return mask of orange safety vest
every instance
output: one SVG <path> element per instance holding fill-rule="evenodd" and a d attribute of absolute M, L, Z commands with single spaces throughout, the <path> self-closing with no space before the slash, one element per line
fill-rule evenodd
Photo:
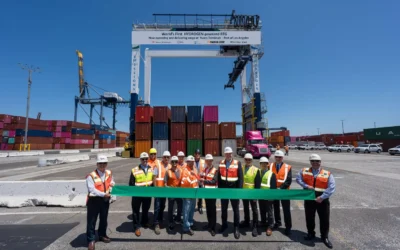
<path fill-rule="evenodd" d="M 179 187 L 180 185 L 181 178 L 178 179 L 175 173 L 169 168 L 167 171 L 168 176 L 168 180 L 167 181 L 166 186 L 171 187 Z M 181 175 L 181 171 L 178 167 L 177 170 L 178 171 L 180 172 Z"/>
<path fill-rule="evenodd" d="M 302 176 L 304 183 L 315 188 L 313 189 L 317 192 L 324 192 L 328 187 L 328 183 L 331 172 L 321 169 L 318 175 L 317 175 L 315 179 L 314 176 L 312 172 L 312 168 L 303 168 L 302 172 Z"/>
<path fill-rule="evenodd" d="M 220 170 L 221 180 L 222 180 L 230 182 L 234 182 L 238 180 L 238 161 L 236 160 L 232 160 L 229 166 L 229 168 L 227 171 L 225 160 L 222 160 L 219 165 L 219 172 Z"/>
<path fill-rule="evenodd" d="M 284 147 L 285 151 L 289 151 L 289 147 L 287 146 Z"/>
<path fill-rule="evenodd" d="M 282 163 L 281 167 L 279 171 L 280 172 L 277 172 L 276 167 L 276 163 L 271 163 L 270 166 L 270 170 L 276 175 L 277 183 L 277 188 L 278 188 L 286 181 L 288 173 L 291 169 L 291 166 L 285 163 Z M 290 186 L 287 188 L 290 189 Z"/>
<path fill-rule="evenodd" d="M 171 165 L 169 163 L 166 169 L 165 166 L 163 162 L 160 162 L 157 167 L 158 167 L 158 176 L 155 176 L 156 179 L 155 184 L 156 187 L 164 187 L 165 185 L 164 179 L 166 171 L 171 168 Z"/>
<path fill-rule="evenodd" d="M 178 162 L 178 169 L 179 167 L 181 171 L 182 170 L 185 168 L 186 168 L 187 165 L 184 161 L 182 164 Z"/>
<path fill-rule="evenodd" d="M 196 172 L 199 172 L 196 174 L 202 174 L 200 173 L 204 172 L 204 168 L 205 162 L 203 159 L 200 159 L 199 162 L 199 171 L 197 171 L 196 165 L 196 161 L 194 164 L 194 168 Z"/>
<path fill-rule="evenodd" d="M 209 168 L 207 166 L 201 174 L 200 173 L 201 179 L 211 181 L 213 180 L 216 172 L 217 171 L 216 168 L 213 167 Z M 209 184 L 205 184 L 204 187 L 207 188 L 215 188 L 217 187 L 217 183 L 213 184 L 215 185 Z"/>
<path fill-rule="evenodd" d="M 198 188 L 198 177 L 194 171 L 194 170 L 189 169 L 189 167 L 187 167 L 183 169 L 181 173 L 181 182 L 180 187 L 185 188 Z"/>
<path fill-rule="evenodd" d="M 151 161 L 149 157 L 148 161 L 148 165 L 151 166 L 152 170 L 153 169 L 159 165 L 160 163 L 161 165 L 161 161 L 157 160 L 159 159 L 152 160 Z"/>
<path fill-rule="evenodd" d="M 106 170 L 105 172 L 105 176 L 104 183 L 102 181 L 97 171 L 97 169 L 89 174 L 93 179 L 95 188 L 97 190 L 104 193 L 109 193 L 111 185 L 112 177 L 112 173 L 110 170 Z M 95 197 L 95 196 L 89 193 L 88 192 L 88 197 Z"/>

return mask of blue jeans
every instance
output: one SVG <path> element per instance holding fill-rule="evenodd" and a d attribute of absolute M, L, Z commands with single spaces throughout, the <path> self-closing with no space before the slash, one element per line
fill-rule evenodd
<path fill-rule="evenodd" d="M 154 220 L 153 224 L 156 225 L 158 225 L 163 222 L 163 213 L 165 209 L 166 199 L 167 198 L 155 198 L 154 211 Z"/>
<path fill-rule="evenodd" d="M 193 226 L 193 220 L 196 203 L 196 199 L 183 199 L 183 230 L 184 232 L 188 231 L 191 226 Z"/>

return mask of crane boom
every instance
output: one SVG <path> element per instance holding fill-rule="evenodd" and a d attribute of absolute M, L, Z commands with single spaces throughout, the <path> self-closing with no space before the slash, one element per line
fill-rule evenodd
<path fill-rule="evenodd" d="M 78 57 L 78 66 L 79 84 L 79 96 L 80 98 L 84 98 L 85 96 L 85 84 L 83 68 L 83 54 L 78 50 L 76 50 L 76 53 Z"/>

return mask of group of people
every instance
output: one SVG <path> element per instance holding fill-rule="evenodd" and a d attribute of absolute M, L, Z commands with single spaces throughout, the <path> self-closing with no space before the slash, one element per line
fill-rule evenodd
<path fill-rule="evenodd" d="M 253 163 L 253 156 L 249 153 L 244 156 L 244 165 L 233 157 L 231 147 L 226 147 L 224 151 L 225 158 L 219 162 L 217 169 L 213 164 L 213 156 L 208 154 L 202 160 L 200 150 L 195 151 L 194 156 L 190 155 L 185 158 L 185 154 L 180 152 L 174 157 L 167 151 L 163 152 L 161 161 L 156 158 L 157 152 L 154 148 L 140 154 L 140 164 L 132 169 L 129 182 L 129 186 L 171 188 L 225 188 L 248 189 L 290 189 L 292 181 L 292 166 L 283 161 L 284 153 L 279 150 L 274 153 L 275 162 L 270 163 L 266 157 L 260 157 L 260 166 L 256 167 Z M 251 228 L 253 237 L 258 236 L 258 227 L 265 227 L 267 236 L 272 236 L 273 229 L 277 229 L 282 226 L 280 207 L 282 206 L 286 235 L 290 236 L 292 227 L 290 200 L 243 200 L 244 220 L 240 222 L 239 199 L 221 199 L 221 215 L 222 223 L 219 233 L 223 233 L 228 227 L 227 218 L 229 201 L 231 204 L 234 216 L 234 238 L 240 239 L 239 228 Z M 306 240 L 313 240 L 315 236 L 315 213 L 318 212 L 320 223 L 321 238 L 326 247 L 333 248 L 328 238 L 329 226 L 329 198 L 335 190 L 335 184 L 333 176 L 330 172 L 321 168 L 321 157 L 313 153 L 309 158 L 311 167 L 303 168 L 298 174 L 296 178 L 297 183 L 305 189 L 315 190 L 316 199 L 304 202 L 308 234 L 304 236 Z M 97 169 L 87 176 L 88 193 L 87 210 L 87 239 L 89 243 L 89 249 L 95 249 L 95 227 L 97 218 L 100 214 L 100 221 L 98 233 L 100 241 L 107 243 L 111 240 L 106 234 L 107 222 L 110 194 L 114 182 L 111 170 L 106 170 L 108 158 L 99 154 L 97 164 Z M 154 198 L 154 214 L 153 225 L 155 234 L 159 235 L 162 227 L 163 215 L 168 199 L 168 223 L 167 230 L 173 232 L 176 224 L 182 224 L 182 233 L 193 236 L 196 225 L 193 219 L 196 205 L 196 199 L 178 198 Z M 148 213 L 151 206 L 152 197 L 132 197 L 133 231 L 137 237 L 141 237 L 141 227 L 150 228 Z M 208 224 L 202 229 L 209 231 L 212 236 L 216 236 L 216 199 L 205 199 L 206 212 Z M 202 199 L 198 199 L 197 204 L 197 211 L 203 215 Z M 249 205 L 252 211 L 252 223 L 251 223 Z M 177 210 L 174 216 L 175 205 Z M 260 224 L 258 216 L 260 212 Z"/>

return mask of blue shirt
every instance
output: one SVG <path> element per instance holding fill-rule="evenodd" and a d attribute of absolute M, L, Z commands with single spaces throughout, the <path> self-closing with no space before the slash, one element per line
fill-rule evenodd
<path fill-rule="evenodd" d="M 200 165 L 200 159 L 199 161 L 195 161 L 195 166 L 198 172 L 200 172 L 200 167 L 199 169 Z"/>
<path fill-rule="evenodd" d="M 148 169 L 151 167 L 148 165 L 144 166 L 140 164 L 139 166 L 143 171 L 147 176 Z"/>
<path fill-rule="evenodd" d="M 157 167 L 156 166 L 153 170 L 153 175 L 156 176 L 158 175 L 158 164 Z M 162 162 L 160 163 L 162 167 L 163 164 L 166 170 L 168 167 L 168 162 L 166 165 Z"/>
<path fill-rule="evenodd" d="M 330 197 L 335 191 L 335 182 L 334 178 L 332 174 L 330 174 L 328 181 L 328 187 L 323 193 L 320 197 L 323 199 L 326 199 Z M 303 181 L 302 172 L 304 170 L 302 170 L 297 174 L 296 178 L 296 182 L 301 186 L 306 189 L 308 188 L 308 185 Z M 322 168 L 320 168 L 316 170 L 313 168 L 312 167 L 312 172 L 314 176 L 314 178 L 318 175 L 321 169 Z"/>
<path fill-rule="evenodd" d="M 276 167 L 276 170 L 278 173 L 283 163 L 275 163 Z"/>
<path fill-rule="evenodd" d="M 230 164 L 232 161 L 233 160 L 227 161 L 229 160 L 225 160 L 226 168 L 229 169 Z"/>

